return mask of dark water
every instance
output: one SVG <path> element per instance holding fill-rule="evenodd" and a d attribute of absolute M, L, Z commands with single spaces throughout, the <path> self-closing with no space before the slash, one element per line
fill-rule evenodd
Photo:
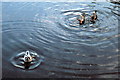
<path fill-rule="evenodd" d="M 120 68 L 118 65 L 118 58 L 120 55 L 118 55 L 119 50 L 118 47 L 118 39 L 120 35 L 118 32 L 118 22 L 120 19 L 118 14 L 120 10 L 118 8 L 120 7 L 119 4 L 115 4 L 106 2 L 93 3 L 89 2 L 74 2 L 70 3 L 64 2 L 53 3 L 47 2 L 39 2 L 33 3 L 25 2 L 17 3 L 19 2 L 13 3 L 15 2 L 7 3 L 7 2 L 2 4 L 2 22 L 2 44 L 2 52 L 3 68 L 2 66 L 3 72 L 3 77 L 10 78 L 10 77 L 15 78 L 40 78 L 44 77 L 67 78 L 78 78 L 82 77 L 97 78 L 117 78 L 119 73 L 118 69 Z M 11 57 L 13 57 L 27 50 L 31 50 L 44 57 L 44 62 L 41 64 L 36 68 L 32 70 L 24 70 L 16 67 L 11 64 Z M 95 24 L 90 24 L 92 23 L 87 22 L 83 25 L 79 26 L 77 21 L 75 21 L 78 16 L 82 13 L 86 13 L 86 18 L 89 19 L 89 17 L 95 9 L 96 10 L 97 10 L 98 19 Z"/>

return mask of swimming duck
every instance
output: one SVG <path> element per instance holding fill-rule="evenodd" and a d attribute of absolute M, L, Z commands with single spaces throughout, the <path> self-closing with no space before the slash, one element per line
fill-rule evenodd
<path fill-rule="evenodd" d="M 97 16 L 96 12 L 97 12 L 96 9 L 93 13 L 92 17 L 91 15 L 91 20 L 89 20 L 93 23 L 95 23 L 95 20 L 97 20 Z"/>
<path fill-rule="evenodd" d="M 32 62 L 33 58 L 30 54 L 29 50 L 28 52 L 27 50 L 24 56 L 24 62 Z"/>
<path fill-rule="evenodd" d="M 80 25 L 81 25 L 85 23 L 85 14 L 84 12 L 81 16 L 80 14 L 81 18 L 82 19 L 76 19 L 78 20 Z"/>

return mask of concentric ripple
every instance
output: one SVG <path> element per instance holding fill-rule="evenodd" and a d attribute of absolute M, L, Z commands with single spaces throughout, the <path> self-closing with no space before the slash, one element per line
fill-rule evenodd
<path fill-rule="evenodd" d="M 93 8 L 93 6 L 92 8 L 89 4 L 85 4 L 87 5 L 82 6 L 83 7 L 85 8 L 80 8 L 70 10 L 62 10 L 61 15 L 62 15 L 58 23 L 56 24 L 60 25 L 58 26 L 64 30 L 67 30 L 64 33 L 67 31 L 70 31 L 69 34 L 72 39 L 68 39 L 70 40 L 74 40 L 70 42 L 76 43 L 79 43 L 79 41 L 83 41 L 82 42 L 87 44 L 88 45 L 96 45 L 102 43 L 106 43 L 106 39 L 110 39 L 111 37 L 112 36 L 117 35 L 118 31 L 118 18 L 115 14 L 111 13 L 111 10 L 107 8 L 103 8 L 105 7 L 101 4 L 98 5 Z M 95 24 L 92 24 L 90 21 L 90 17 L 94 11 L 98 7 L 102 9 L 100 10 L 98 9 L 97 11 L 98 19 Z M 77 18 L 79 18 L 81 13 L 86 13 L 86 21 L 84 25 L 79 25 L 79 21 L 78 23 Z M 94 3 L 93 5 L 95 5 Z M 74 38 L 73 36 L 74 34 Z M 81 7 L 81 6 L 79 6 L 80 7 Z M 110 34 L 112 35 L 109 35 Z"/>
<path fill-rule="evenodd" d="M 24 57 L 25 53 L 26 55 L 26 51 L 22 52 L 21 52 L 17 54 L 11 58 L 11 63 L 16 67 L 23 69 L 34 69 L 40 65 L 41 63 L 42 62 L 43 62 L 44 57 L 37 54 L 37 53 L 30 51 L 30 55 L 33 56 L 34 56 L 34 57 L 31 63 L 30 64 L 26 64 L 25 66 Z"/>
<path fill-rule="evenodd" d="M 5 65 L 12 66 L 8 64 L 5 63 L 8 63 L 9 58 L 13 57 L 13 61 L 12 61 L 14 66 L 18 65 L 17 66 L 23 69 L 24 68 L 21 64 L 22 61 L 19 60 L 20 56 L 25 53 L 23 52 L 30 49 L 31 53 L 31 54 L 36 53 L 40 56 L 34 65 L 31 66 L 30 69 L 33 69 L 31 73 L 27 72 L 25 72 L 29 74 L 27 74 L 17 71 L 21 74 L 20 75 L 25 77 L 28 76 L 33 73 L 36 75 L 31 75 L 38 78 L 39 77 L 55 77 L 59 78 L 63 77 L 70 78 L 89 77 L 87 78 L 106 77 L 118 77 L 118 68 L 119 70 L 118 62 L 118 58 L 120 55 L 117 53 L 119 52 L 118 45 L 118 39 L 120 35 L 118 32 L 118 17 L 120 16 L 112 12 L 114 8 L 114 12 L 119 11 L 115 8 L 114 7 L 115 5 L 111 3 L 66 3 L 68 2 L 62 3 L 49 3 L 45 2 L 47 3 L 27 3 L 27 7 L 19 8 L 18 6 L 18 9 L 13 9 L 17 11 L 16 12 L 13 17 L 11 16 L 11 19 L 16 19 L 14 20 L 9 20 L 10 18 L 9 18 L 4 15 L 3 18 L 3 27 L 2 31 L 3 41 L 3 65 Z M 86 13 L 86 21 L 84 25 L 79 25 L 77 20 L 76 22 L 76 20 L 82 12 Z M 97 10 L 98 19 L 95 24 L 90 23 L 89 20 L 91 15 L 94 10 Z M 6 9 L 11 10 L 14 6 L 13 4 L 13 7 L 5 7 L 5 11 L 2 12 L 7 14 Z M 44 64 L 40 66 L 41 62 L 42 55 L 45 59 Z M 4 66 L 3 71 L 4 74 L 6 72 L 8 68 Z M 5 76 L 13 76 L 10 74 L 5 74 Z M 10 72 L 14 74 L 13 70 L 11 68 Z M 7 4 L 3 3 L 6 6 L 10 6 Z M 19 5 L 23 6 L 23 4 L 19 3 Z M 13 54 L 17 52 L 18 51 L 20 51 L 16 54 Z M 14 68 L 13 67 L 16 71 L 18 70 Z M 19 74 L 15 74 L 15 75 L 19 75 Z"/>

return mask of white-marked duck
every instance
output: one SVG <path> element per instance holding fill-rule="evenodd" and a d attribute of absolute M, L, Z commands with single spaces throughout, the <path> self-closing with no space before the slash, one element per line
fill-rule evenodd
<path fill-rule="evenodd" d="M 81 18 L 82 19 L 76 19 L 78 20 L 80 25 L 81 25 L 85 23 L 85 14 L 84 12 L 81 16 L 80 14 Z"/>
<path fill-rule="evenodd" d="M 30 54 L 29 50 L 28 52 L 27 50 L 24 56 L 24 62 L 32 62 L 33 58 Z"/>
<path fill-rule="evenodd" d="M 90 22 L 91 20 L 92 24 L 93 22 L 94 24 L 97 19 L 97 13 L 96 12 L 98 11 L 95 10 L 92 15 L 91 18 Z"/>

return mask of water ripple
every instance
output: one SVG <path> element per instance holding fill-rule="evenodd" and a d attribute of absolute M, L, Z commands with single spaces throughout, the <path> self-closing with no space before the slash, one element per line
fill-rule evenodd
<path fill-rule="evenodd" d="M 52 76 L 59 77 L 103 77 L 112 75 L 116 75 L 117 77 L 118 71 L 117 73 L 118 68 L 119 68 L 117 59 L 120 55 L 118 55 L 119 50 L 118 47 L 118 39 L 120 36 L 120 34 L 118 34 L 118 19 L 116 11 L 119 11 L 115 9 L 117 6 L 112 5 L 109 9 L 110 3 L 104 4 L 98 3 L 100 4 L 94 3 L 44 3 L 46 4 L 40 3 L 25 3 L 24 2 L 23 7 L 19 7 L 19 10 L 23 10 L 23 9 L 32 11 L 34 10 L 33 15 L 32 13 L 27 16 L 31 17 L 32 15 L 32 21 L 31 18 L 30 18 L 23 20 L 21 18 L 14 21 L 10 20 L 4 20 L 2 26 L 3 26 L 2 30 L 3 42 L 3 61 L 7 61 L 6 55 L 7 56 L 11 57 L 18 51 L 30 50 L 34 51 L 40 55 L 45 57 L 45 60 L 43 64 L 37 70 L 39 71 L 35 71 L 36 74 L 40 74 L 41 76 L 50 77 L 54 77 Z M 95 24 L 89 23 L 90 16 L 94 10 L 97 10 L 98 19 Z M 78 21 L 76 21 L 77 17 L 80 17 L 78 16 L 84 12 L 85 14 L 86 12 L 86 21 L 84 25 L 79 25 Z M 24 14 L 28 12 L 20 11 L 22 12 L 16 16 L 20 16 L 22 13 Z M 31 5 L 33 5 L 32 7 L 31 9 Z M 42 5 L 43 7 L 40 6 Z M 38 11 L 40 10 L 41 12 Z"/>

